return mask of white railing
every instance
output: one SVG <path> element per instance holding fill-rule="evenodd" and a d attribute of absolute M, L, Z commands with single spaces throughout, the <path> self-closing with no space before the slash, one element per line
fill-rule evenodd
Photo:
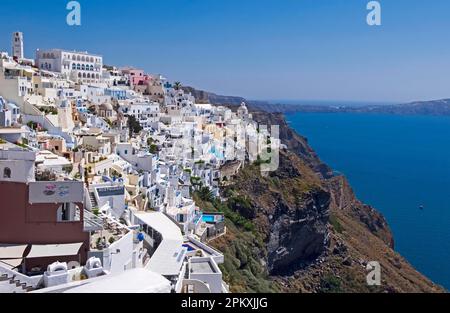
<path fill-rule="evenodd" d="M 102 219 L 91 212 L 85 209 L 84 208 L 83 215 L 84 230 L 87 231 L 94 231 L 103 229 L 103 221 Z M 75 214 L 75 220 L 79 222 L 81 218 L 79 209 L 78 209 Z"/>
<path fill-rule="evenodd" d="M 2 264 L 0 262 L 0 274 L 6 274 L 8 277 L 18 281 L 21 283 L 25 283 L 27 287 L 31 287 L 35 288 L 40 284 L 43 279 L 43 275 L 33 276 L 31 277 L 10 269 L 6 267 Z"/>

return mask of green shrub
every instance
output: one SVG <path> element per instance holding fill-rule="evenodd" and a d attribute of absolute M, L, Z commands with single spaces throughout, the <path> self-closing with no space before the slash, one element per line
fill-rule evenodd
<path fill-rule="evenodd" d="M 336 231 L 336 232 L 341 233 L 345 230 L 338 220 L 334 215 L 331 215 L 329 219 L 329 221 L 332 226 Z"/>
<path fill-rule="evenodd" d="M 342 292 L 341 285 L 341 281 L 336 277 L 332 275 L 328 274 L 321 279 L 320 286 L 320 291 L 324 293 L 340 293 Z"/>

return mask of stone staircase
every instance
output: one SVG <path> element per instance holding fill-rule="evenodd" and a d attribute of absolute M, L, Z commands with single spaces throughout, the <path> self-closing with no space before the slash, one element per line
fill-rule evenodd
<path fill-rule="evenodd" d="M 90 201 L 92 206 L 92 208 L 98 207 L 98 204 L 96 199 L 95 196 L 94 192 L 89 192 Z"/>
<path fill-rule="evenodd" d="M 15 279 L 15 276 L 9 276 L 6 274 L 0 274 L 0 293 L 26 293 L 34 290 L 34 288 L 26 285 L 26 283 L 21 283 L 19 280 Z"/>

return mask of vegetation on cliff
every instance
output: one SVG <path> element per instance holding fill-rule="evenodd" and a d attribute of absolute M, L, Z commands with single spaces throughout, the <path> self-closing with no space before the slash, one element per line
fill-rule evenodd
<path fill-rule="evenodd" d="M 330 168 L 322 163 L 305 139 L 289 128 L 282 115 L 254 111 L 254 118 L 265 125 L 280 124 L 280 138 L 288 149 L 280 152 L 280 166 L 276 171 L 263 178 L 256 164 L 247 164 L 239 174 L 223 188 L 222 200 L 209 197 L 206 192 L 195 194 L 195 200 L 204 211 L 219 211 L 224 213 L 226 218 L 227 234 L 210 243 L 225 254 L 225 263 L 221 265 L 225 280 L 230 286 L 232 292 L 436 292 L 444 290 L 419 273 L 393 249 L 394 242 L 385 218 L 374 209 L 360 202 L 353 193 L 345 177 L 334 177 Z M 366 282 L 366 264 L 371 261 L 379 261 L 382 268 L 382 284 L 378 287 L 369 287 Z"/>

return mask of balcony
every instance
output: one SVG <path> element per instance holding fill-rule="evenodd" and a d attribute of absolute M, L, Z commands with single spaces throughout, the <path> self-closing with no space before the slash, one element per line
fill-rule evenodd
<path fill-rule="evenodd" d="M 87 210 L 84 210 L 83 215 L 84 213 L 84 217 L 83 224 L 84 232 L 94 232 L 99 231 L 103 229 L 103 221 L 102 219 L 91 212 Z M 75 218 L 80 218 L 79 213 L 78 211 Z"/>

